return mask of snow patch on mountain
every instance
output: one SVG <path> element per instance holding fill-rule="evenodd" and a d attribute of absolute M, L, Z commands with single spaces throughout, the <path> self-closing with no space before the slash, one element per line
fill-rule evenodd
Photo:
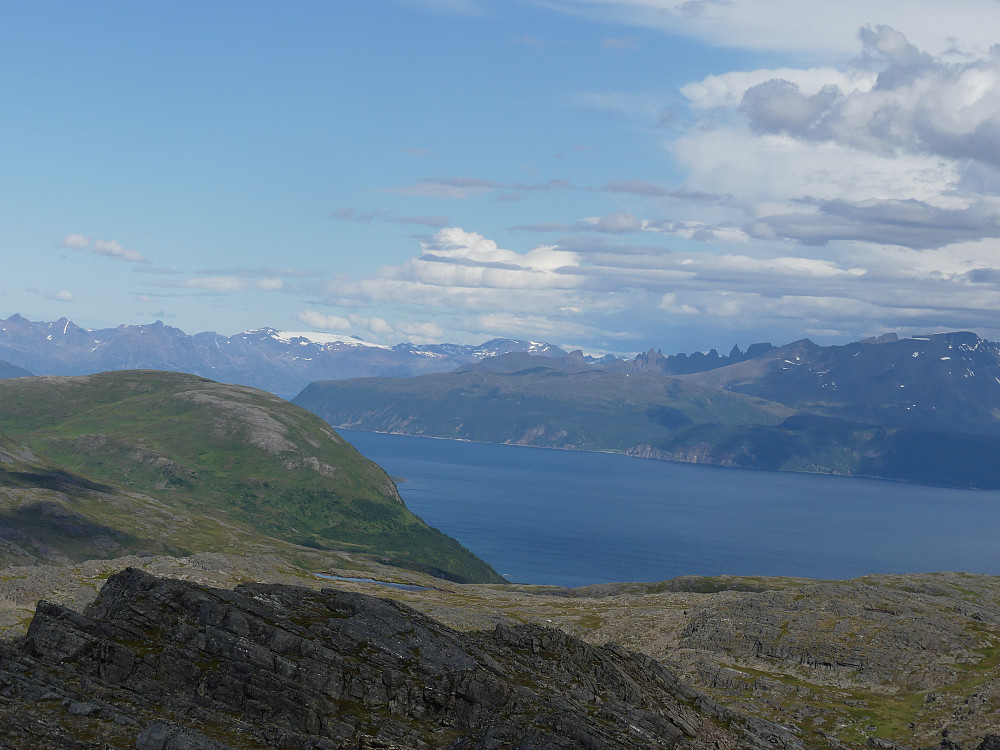
<path fill-rule="evenodd" d="M 357 337 L 323 332 L 305 332 L 283 331 L 268 329 L 270 336 L 276 340 L 285 343 L 291 343 L 306 344 L 311 343 L 321 345 L 342 344 L 346 345 L 368 347 L 382 349 L 390 349 L 389 346 L 367 342 Z"/>

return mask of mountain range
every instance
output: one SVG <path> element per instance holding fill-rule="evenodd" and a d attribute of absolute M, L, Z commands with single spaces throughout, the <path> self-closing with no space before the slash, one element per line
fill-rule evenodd
<path fill-rule="evenodd" d="M 377 431 L 549 447 L 620 451 L 644 457 L 750 468 L 848 474 L 957 487 L 1000 488 L 1000 469 L 994 457 L 1000 452 L 1000 346 L 965 331 L 901 339 L 891 336 L 839 346 L 820 346 L 808 340 L 739 354 L 721 366 L 683 374 L 670 374 L 670 360 L 653 351 L 629 361 L 588 362 L 578 355 L 557 358 L 519 354 L 502 355 L 455 371 L 404 379 L 371 378 L 313 383 L 293 400 L 335 425 Z"/>
<path fill-rule="evenodd" d="M 964 331 L 899 339 L 893 334 L 840 346 L 820 346 L 806 339 L 777 347 L 762 342 L 721 355 L 716 351 L 666 355 L 653 349 L 631 358 L 589 356 L 542 342 L 496 339 L 477 346 L 450 344 L 384 346 L 337 334 L 260 329 L 226 337 L 209 332 L 192 335 L 160 323 L 95 330 L 81 328 L 65 318 L 43 324 L 15 315 L 0 322 L 0 378 L 39 374 L 75 375 L 135 368 L 188 372 L 215 380 L 252 386 L 291 398 L 337 426 L 420 435 L 565 448 L 620 451 L 644 457 L 766 469 L 841 473 L 961 487 L 1000 488 L 1000 469 L 992 459 L 1000 445 L 1000 345 Z"/>
<path fill-rule="evenodd" d="M 15 314 L 0 323 L 0 377 L 17 377 L 32 373 L 42 375 L 79 375 L 123 369 L 150 369 L 186 372 L 219 381 L 252 386 L 290 399 L 312 381 L 361 377 L 406 377 L 433 372 L 444 372 L 509 353 L 564 358 L 568 353 L 553 344 L 499 338 L 477 345 L 444 344 L 420 345 L 401 343 L 391 346 L 375 344 L 354 337 L 322 332 L 291 332 L 265 328 L 224 336 L 209 331 L 191 335 L 161 322 L 141 325 L 125 325 L 104 329 L 86 329 L 65 318 L 52 322 L 35 322 Z M 716 352 L 668 355 L 653 350 L 636 358 L 639 366 L 669 374 L 698 372 L 742 360 L 771 346 L 757 343 L 743 353 L 735 346 L 727 357 Z M 584 357 L 581 352 L 580 361 L 601 369 L 632 368 L 632 362 L 609 355 L 602 358 Z"/>
<path fill-rule="evenodd" d="M 290 332 L 264 328 L 225 337 L 210 331 L 191 335 L 161 322 L 94 330 L 81 327 L 64 317 L 54 322 L 34 322 L 16 314 L 0 322 L 0 357 L 21 372 L 7 375 L 0 368 L 0 377 L 16 377 L 27 372 L 40 375 L 80 375 L 115 370 L 148 369 L 184 372 L 223 382 L 247 385 L 289 398 L 314 380 L 368 376 L 404 377 L 428 372 L 445 371 L 498 354 L 513 352 L 564 355 L 558 347 L 543 343 L 497 339 L 476 346 L 449 344 L 430 345 L 398 344 L 394 346 L 376 345 L 353 337 L 317 332 Z"/>

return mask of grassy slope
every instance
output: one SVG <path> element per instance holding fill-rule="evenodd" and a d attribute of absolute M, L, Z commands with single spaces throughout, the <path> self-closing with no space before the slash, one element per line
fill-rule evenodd
<path fill-rule="evenodd" d="M 270 394 L 244 387 L 224 385 L 189 375 L 151 371 L 127 371 L 75 378 L 37 378 L 0 381 L 0 428 L 44 459 L 46 466 L 88 481 L 111 485 L 176 510 L 181 518 L 208 516 L 220 524 L 233 523 L 252 532 L 316 548 L 349 549 L 375 554 L 465 580 L 497 580 L 495 572 L 450 538 L 429 527 L 406 509 L 388 476 L 314 416 Z M 129 524 L 114 513 L 113 504 L 97 502 L 95 492 L 83 492 L 73 506 L 94 524 L 116 529 Z M 174 544 L 181 551 L 211 551 L 213 535 L 185 534 L 180 528 Z M 9 471 L 4 473 L 8 487 L 18 480 Z"/>
<path fill-rule="evenodd" d="M 787 408 L 755 398 L 690 384 L 656 374 L 622 374 L 602 372 L 570 373 L 545 368 L 537 368 L 514 373 L 461 372 L 429 375 L 405 379 L 371 378 L 313 383 L 293 400 L 334 424 L 370 430 L 535 446 L 619 451 L 662 438 L 693 423 L 744 424 L 748 423 L 775 424 L 792 412 Z"/>

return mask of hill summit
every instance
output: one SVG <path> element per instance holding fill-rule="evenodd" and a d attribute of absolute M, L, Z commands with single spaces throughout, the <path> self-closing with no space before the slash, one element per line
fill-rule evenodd
<path fill-rule="evenodd" d="M 0 428 L 7 436 L 1 447 L 10 459 L 0 465 L 0 489 L 5 488 L 0 530 L 9 529 L 8 552 L 42 557 L 56 518 L 65 537 L 57 548 L 74 549 L 71 559 L 139 551 L 179 554 L 234 548 L 242 537 L 264 537 L 318 549 L 341 549 L 371 554 L 457 580 L 502 580 L 489 567 L 450 538 L 427 526 L 406 508 L 390 478 L 315 416 L 269 393 L 242 386 L 225 385 L 192 375 L 152 371 L 124 371 L 79 377 L 41 377 L 0 380 Z"/>

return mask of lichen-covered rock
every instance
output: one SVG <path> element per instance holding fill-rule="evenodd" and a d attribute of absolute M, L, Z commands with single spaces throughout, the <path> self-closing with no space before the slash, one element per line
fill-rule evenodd
<path fill-rule="evenodd" d="M 19 648 L 6 647 L 0 670 L 0 725 L 10 725 L 9 748 L 87 746 L 140 748 L 144 750 L 221 750 L 225 748 L 328 748 L 496 750 L 724 748 L 802 748 L 795 735 L 780 726 L 739 716 L 682 683 L 677 676 L 654 660 L 616 646 L 596 647 L 548 627 L 502 623 L 491 631 L 461 634 L 401 604 L 354 593 L 263 584 L 243 585 L 234 590 L 213 589 L 129 569 L 109 579 L 96 601 L 82 613 L 43 602 Z M 28 704 L 42 722 L 32 724 Z"/>

